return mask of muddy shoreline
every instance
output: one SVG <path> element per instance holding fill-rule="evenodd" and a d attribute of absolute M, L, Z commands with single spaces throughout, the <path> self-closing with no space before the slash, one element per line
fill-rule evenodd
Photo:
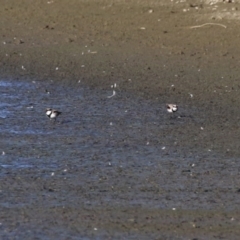
<path fill-rule="evenodd" d="M 239 153 L 239 100 L 239 64 L 238 3 L 220 2 L 213 4 L 206 1 L 200 4 L 190 1 L 180 3 L 163 1 L 159 5 L 158 1 L 70 1 L 35 1 L 5 1 L 0 10 L 0 44 L 0 88 L 1 94 L 0 117 L 0 152 L 1 204 L 0 219 L 1 239 L 239 239 Z M 58 123 L 54 125 L 48 122 L 44 115 L 44 110 L 49 104 L 65 112 Z M 165 105 L 168 101 L 179 104 L 179 114 L 173 118 L 166 114 Z M 115 83 L 117 96 L 110 98 Z"/>

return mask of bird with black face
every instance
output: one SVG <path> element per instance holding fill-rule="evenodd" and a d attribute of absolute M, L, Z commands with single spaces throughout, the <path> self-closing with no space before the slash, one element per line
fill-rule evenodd
<path fill-rule="evenodd" d="M 173 113 L 178 111 L 178 106 L 175 104 L 166 104 L 167 110 L 169 113 Z"/>
<path fill-rule="evenodd" d="M 51 120 L 52 118 L 55 122 L 57 118 L 61 113 L 61 112 L 54 109 L 48 108 L 46 110 L 46 114 L 49 118 Z"/>

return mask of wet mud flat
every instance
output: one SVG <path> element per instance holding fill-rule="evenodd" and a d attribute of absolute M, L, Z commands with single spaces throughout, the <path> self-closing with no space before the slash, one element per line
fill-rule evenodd
<path fill-rule="evenodd" d="M 73 0 L 67 4 L 65 0 L 51 1 L 3 1 L 0 10 L 0 76 L 0 239 L 239 239 L 239 142 L 240 136 L 239 89 L 239 14 L 237 2 L 204 1 L 200 4 L 187 1 L 85 1 Z M 45 116 L 45 107 L 53 107 L 63 112 L 55 124 Z M 166 113 L 165 103 L 175 103 L 179 105 L 179 112 L 173 116 Z M 114 89 L 117 94 L 111 98 Z"/>
<path fill-rule="evenodd" d="M 228 157 L 220 151 L 199 147 L 194 144 L 194 138 L 204 122 L 207 122 L 207 117 L 191 106 L 183 106 L 174 117 L 166 112 L 165 104 L 142 98 L 115 88 L 116 95 L 110 98 L 113 92 L 112 87 L 107 91 L 88 88 L 80 84 L 74 88 L 54 82 L 7 80 L 2 79 L 0 83 L 1 98 L 0 113 L 0 152 L 1 204 L 0 219 L 1 239 L 208 239 L 237 239 L 239 232 L 239 162 L 237 157 Z M 45 107 L 53 107 L 63 112 L 54 124 L 45 115 Z"/>

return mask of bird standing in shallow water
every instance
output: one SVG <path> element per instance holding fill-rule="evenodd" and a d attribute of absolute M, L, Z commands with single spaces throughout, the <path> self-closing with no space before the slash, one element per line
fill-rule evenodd
<path fill-rule="evenodd" d="M 170 113 L 172 113 L 177 112 L 178 108 L 179 107 L 175 104 L 167 104 L 166 107 L 167 107 L 167 111 Z"/>
<path fill-rule="evenodd" d="M 46 109 L 46 114 L 50 119 L 54 119 L 55 122 L 57 118 L 61 113 L 62 112 L 49 108 Z"/>

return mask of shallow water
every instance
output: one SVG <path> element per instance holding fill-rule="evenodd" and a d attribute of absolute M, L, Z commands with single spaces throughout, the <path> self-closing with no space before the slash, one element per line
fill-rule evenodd
<path fill-rule="evenodd" d="M 81 87 L 73 88 L 52 83 L 48 83 L 9 81 L 1 80 L 0 85 L 1 96 L 0 113 L 2 120 L 0 127 L 0 133 L 6 137 L 5 144 L 9 144 L 9 140 L 15 148 L 20 148 L 23 159 L 27 157 L 38 158 L 36 164 L 41 168 L 41 158 L 46 159 L 41 155 L 46 155 L 50 158 L 55 157 L 60 165 L 63 158 L 74 159 L 79 153 L 88 155 L 92 157 L 96 154 L 108 155 L 112 157 L 104 163 L 126 165 L 130 163 L 125 159 L 137 158 L 139 162 L 144 165 L 151 165 L 151 161 L 164 154 L 164 151 L 172 147 L 158 141 L 158 130 L 169 128 L 171 124 L 175 126 L 184 124 L 186 120 L 171 115 L 166 112 L 164 104 L 159 106 L 148 101 L 136 97 L 134 102 L 130 95 L 123 93 L 119 93 L 116 88 L 117 95 L 109 99 L 112 92 L 111 88 L 106 92 L 100 92 Z M 48 106 L 59 110 L 63 112 L 56 122 L 50 121 L 45 114 L 45 110 Z M 7 161 L 9 166 L 14 151 L 5 150 L 4 143 L 3 141 L 1 151 L 6 153 L 1 161 Z M 31 161 L 24 166 L 34 166 Z M 19 160 L 19 165 L 22 165 L 21 160 Z M 16 162 L 13 166 L 17 166 Z"/>
<path fill-rule="evenodd" d="M 31 82 L 7 81 L 1 80 L 0 85 L 0 163 L 1 191 L 2 199 L 0 206 L 9 212 L 8 217 L 2 218 L 1 226 L 4 231 L 3 237 L 17 236 L 21 233 L 23 237 L 29 227 L 32 231 L 30 235 L 46 239 L 49 230 L 54 239 L 64 239 L 68 236 L 74 237 L 79 236 L 79 232 L 69 227 L 70 222 L 62 223 L 62 208 L 76 209 L 71 212 L 66 210 L 69 217 L 82 224 L 79 231 L 84 230 L 86 234 L 81 234 L 81 239 L 92 239 L 91 235 L 98 239 L 105 239 L 108 230 L 120 238 L 127 237 L 125 230 L 117 227 L 111 221 L 124 213 L 124 217 L 121 221 L 132 216 L 132 208 L 137 208 L 136 212 L 139 217 L 152 211 L 176 209 L 226 209 L 233 210 L 238 206 L 237 187 L 240 182 L 236 177 L 238 173 L 236 166 L 236 159 L 225 159 L 215 152 L 198 147 L 193 141 L 194 129 L 201 129 L 199 124 L 205 120 L 196 116 L 196 109 L 189 107 L 181 106 L 180 112 L 173 116 L 165 110 L 165 103 L 147 100 L 121 91 L 117 85 L 115 97 L 107 98 L 112 95 L 112 88 L 108 91 L 88 89 L 80 84 L 74 87 L 48 82 Z M 50 121 L 45 114 L 46 107 L 56 108 L 62 112 L 56 122 Z M 81 216 L 81 211 L 94 212 L 100 211 L 93 222 L 86 221 Z M 146 238 L 145 232 L 140 232 L 127 235 L 134 238 Z M 57 220 L 53 227 L 50 223 L 53 214 L 57 214 Z M 18 211 L 27 213 L 28 221 L 24 221 Z M 102 222 L 109 221 L 96 232 L 94 225 L 101 226 Z M 159 236 L 154 229 L 150 231 L 152 237 Z M 107 208 L 114 208 L 109 217 Z M 76 218 L 73 212 L 79 212 Z M 232 205 L 226 204 L 232 200 Z M 40 225 L 42 230 L 38 233 Z M 103 221 L 100 216 L 105 216 Z M 43 224 L 41 219 L 46 219 Z M 48 231 L 43 230 L 48 227 Z"/>

